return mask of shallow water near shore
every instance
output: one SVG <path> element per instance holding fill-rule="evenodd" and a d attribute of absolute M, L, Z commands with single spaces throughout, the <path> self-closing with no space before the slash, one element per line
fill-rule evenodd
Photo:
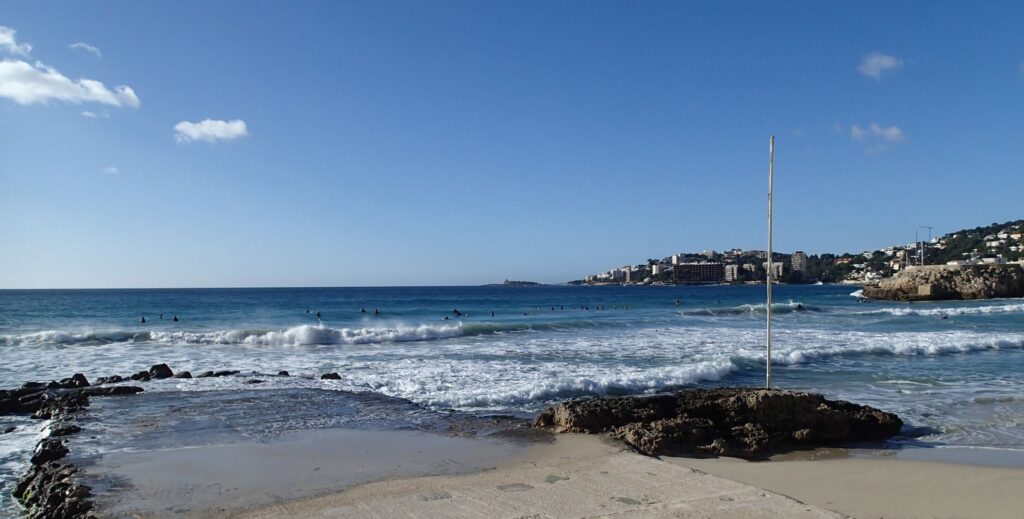
<path fill-rule="evenodd" d="M 464 287 L 436 288 L 0 291 L 0 387 L 15 387 L 25 381 L 59 379 L 79 371 L 89 377 L 126 375 L 166 361 L 175 371 L 242 370 L 241 376 L 145 382 L 145 398 L 125 398 L 126 415 L 151 416 L 153 445 L 131 447 L 139 450 L 175 444 L 198 431 L 217 441 L 218 420 L 233 424 L 231 432 L 259 442 L 280 432 L 353 426 L 344 404 L 319 395 L 333 392 L 355 402 L 354 394 L 367 395 L 357 414 L 365 418 L 375 395 L 409 400 L 375 419 L 377 430 L 417 430 L 451 408 L 467 415 L 508 414 L 525 418 L 554 401 L 589 395 L 645 393 L 687 387 L 763 384 L 764 286 L 703 286 L 699 287 Z M 860 302 L 851 286 L 780 286 L 776 291 L 773 382 L 781 388 L 815 391 L 898 413 L 908 424 L 902 443 L 910 447 L 1024 450 L 1024 300 L 923 303 Z M 0 425 L 17 424 L 17 433 L 0 436 L 0 483 L 8 488 L 41 424 L 17 417 L 1 417 Z M 115 449 L 119 414 L 106 414 L 111 427 L 81 448 L 94 452 Z M 183 415 L 194 405 L 209 411 L 177 430 L 159 405 Z M 123 400 L 93 399 L 98 417 Z M 260 408 L 262 393 L 289 404 Z M 319 380 L 324 372 L 339 372 L 340 380 Z M 302 407 L 323 407 L 324 413 L 301 414 Z M 290 371 L 290 377 L 274 376 L 280 369 Z M 276 415 L 294 405 L 296 413 Z"/>

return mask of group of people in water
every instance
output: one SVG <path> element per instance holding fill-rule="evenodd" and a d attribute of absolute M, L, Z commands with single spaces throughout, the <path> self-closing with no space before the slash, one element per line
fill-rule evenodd
<path fill-rule="evenodd" d="M 147 322 L 145 315 L 142 315 L 140 320 L 140 324 L 146 324 Z M 173 315 L 172 322 L 179 322 L 179 319 L 177 315 Z M 164 318 L 164 314 L 162 313 L 160 314 L 159 315 L 158 320 L 163 320 Z"/>

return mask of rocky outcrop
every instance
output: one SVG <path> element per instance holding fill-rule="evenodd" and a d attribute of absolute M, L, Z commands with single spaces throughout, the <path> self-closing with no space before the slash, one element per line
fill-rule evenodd
<path fill-rule="evenodd" d="M 128 395 L 141 392 L 142 388 L 130 386 L 92 386 L 82 373 L 68 378 L 48 383 L 29 382 L 17 389 L 0 391 L 0 414 L 31 414 L 32 418 L 49 420 L 48 435 L 38 442 L 30 458 L 30 468 L 18 481 L 12 493 L 24 506 L 29 518 L 58 518 L 81 519 L 94 517 L 90 488 L 78 481 L 78 467 L 63 460 L 70 451 L 65 439 L 83 430 L 77 424 L 78 416 L 89 404 L 90 397 Z"/>
<path fill-rule="evenodd" d="M 534 426 L 553 429 L 557 432 L 608 433 L 623 440 L 638 451 L 648 455 L 673 454 L 707 454 L 756 459 L 778 451 L 860 441 L 878 441 L 896 435 L 904 424 L 896 415 L 849 402 L 828 400 L 817 394 L 749 388 L 722 388 L 709 390 L 687 390 L 672 394 L 632 397 L 616 397 L 570 401 L 548 408 L 537 417 Z"/>
<path fill-rule="evenodd" d="M 876 285 L 868 285 L 863 288 L 863 296 L 874 299 L 905 301 L 946 300 L 965 300 L 1010 297 L 1024 297 L 1024 267 L 1018 264 L 1004 264 L 1002 265 L 970 265 L 960 266 L 942 265 L 905 268 L 893 276 L 882 280 Z"/>

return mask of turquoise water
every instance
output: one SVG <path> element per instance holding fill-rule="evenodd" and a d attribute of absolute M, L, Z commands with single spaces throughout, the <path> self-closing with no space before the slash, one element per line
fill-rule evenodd
<path fill-rule="evenodd" d="M 310 387 L 374 392 L 405 398 L 429 408 L 528 414 L 555 400 L 585 395 L 642 393 L 697 385 L 760 385 L 763 381 L 764 286 L 620 287 L 557 287 L 523 288 L 483 287 L 415 288 L 0 291 L 0 387 L 14 387 L 28 380 L 49 380 L 81 372 L 92 378 L 114 374 L 126 375 L 164 361 L 177 370 L 237 369 L 269 374 L 285 369 L 298 377 L 268 378 L 258 389 Z M 780 286 L 775 290 L 774 383 L 781 388 L 821 391 L 827 395 L 876 405 L 904 416 L 917 443 L 1024 449 L 1024 300 L 904 304 L 862 301 L 850 295 L 857 286 Z M 154 381 L 146 391 L 200 391 L 243 387 L 243 376 L 213 379 Z M 323 372 L 339 372 L 341 380 L 324 382 L 315 377 Z"/>

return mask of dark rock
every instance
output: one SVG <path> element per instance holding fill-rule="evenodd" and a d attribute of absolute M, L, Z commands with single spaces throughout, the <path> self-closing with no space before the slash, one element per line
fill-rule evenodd
<path fill-rule="evenodd" d="M 125 378 L 118 375 L 114 375 L 107 377 L 101 377 L 96 380 L 96 385 L 118 383 L 122 382 L 126 380 Z"/>
<path fill-rule="evenodd" d="M 80 373 L 76 373 L 72 377 L 63 379 L 59 382 L 60 387 L 65 389 L 74 388 L 78 388 L 87 387 L 90 385 L 88 381 L 84 375 Z"/>
<path fill-rule="evenodd" d="M 264 382 L 263 380 L 259 379 L 249 379 L 244 382 L 247 384 L 259 384 Z"/>
<path fill-rule="evenodd" d="M 27 516 L 31 519 L 57 518 L 66 519 L 85 519 L 94 517 L 90 512 L 93 507 L 90 488 L 77 481 L 78 469 L 73 465 L 57 462 L 48 462 L 41 465 L 34 465 L 18 481 L 12 493 L 25 507 Z"/>
<path fill-rule="evenodd" d="M 5 428 L 3 432 L 5 434 L 7 434 L 16 431 L 17 428 L 14 426 L 10 426 L 6 428 Z"/>
<path fill-rule="evenodd" d="M 182 371 L 182 372 L 175 373 L 174 378 L 181 379 L 189 379 L 193 378 L 191 373 L 189 372 L 191 371 Z"/>
<path fill-rule="evenodd" d="M 152 366 L 149 370 L 149 374 L 152 379 L 162 379 L 171 378 L 174 374 L 170 367 L 166 364 L 159 364 Z"/>
<path fill-rule="evenodd" d="M 39 395 L 39 405 L 33 414 L 31 418 L 42 419 L 53 419 L 65 415 L 75 413 L 88 406 L 88 397 L 84 392 L 92 388 L 84 388 L 80 390 L 63 390 L 47 391 Z"/>
<path fill-rule="evenodd" d="M 80 391 L 81 394 L 87 396 L 113 396 L 132 395 L 144 391 L 143 388 L 136 386 L 113 386 L 104 388 L 94 387 L 86 388 Z"/>
<path fill-rule="evenodd" d="M 31 458 L 32 465 L 39 465 L 62 458 L 69 452 L 67 448 L 61 440 L 47 438 L 38 443 Z"/>
<path fill-rule="evenodd" d="M 27 382 L 23 384 L 22 389 L 37 390 L 41 389 L 45 389 L 47 384 L 40 382 Z"/>
<path fill-rule="evenodd" d="M 130 379 L 134 381 L 150 381 L 152 377 L 149 371 L 141 371 L 137 373 L 130 376 Z"/>
<path fill-rule="evenodd" d="M 284 377 L 289 377 L 290 375 L 288 371 L 286 371 L 282 370 L 277 373 L 277 376 Z"/>
<path fill-rule="evenodd" d="M 221 370 L 219 371 L 208 371 L 204 372 L 197 377 L 199 378 L 217 377 L 232 376 L 241 372 L 235 370 Z"/>
<path fill-rule="evenodd" d="M 55 437 L 68 436 L 77 433 L 81 431 L 80 427 L 74 424 L 66 423 L 61 423 L 51 428 L 50 433 L 50 437 Z"/>
<path fill-rule="evenodd" d="M 686 390 L 678 393 L 637 397 L 620 397 L 570 401 L 549 408 L 536 417 L 535 426 L 551 428 L 558 432 L 608 433 L 625 441 L 640 452 L 650 455 L 700 453 L 756 458 L 781 450 L 847 442 L 884 440 L 898 433 L 903 423 L 896 415 L 845 401 L 832 401 L 816 394 L 748 388 L 721 388 L 710 390 Z"/>
<path fill-rule="evenodd" d="M 340 380 L 341 378 L 339 374 L 335 372 L 330 372 L 332 373 L 327 373 L 322 375 L 320 378 L 323 380 Z"/>

